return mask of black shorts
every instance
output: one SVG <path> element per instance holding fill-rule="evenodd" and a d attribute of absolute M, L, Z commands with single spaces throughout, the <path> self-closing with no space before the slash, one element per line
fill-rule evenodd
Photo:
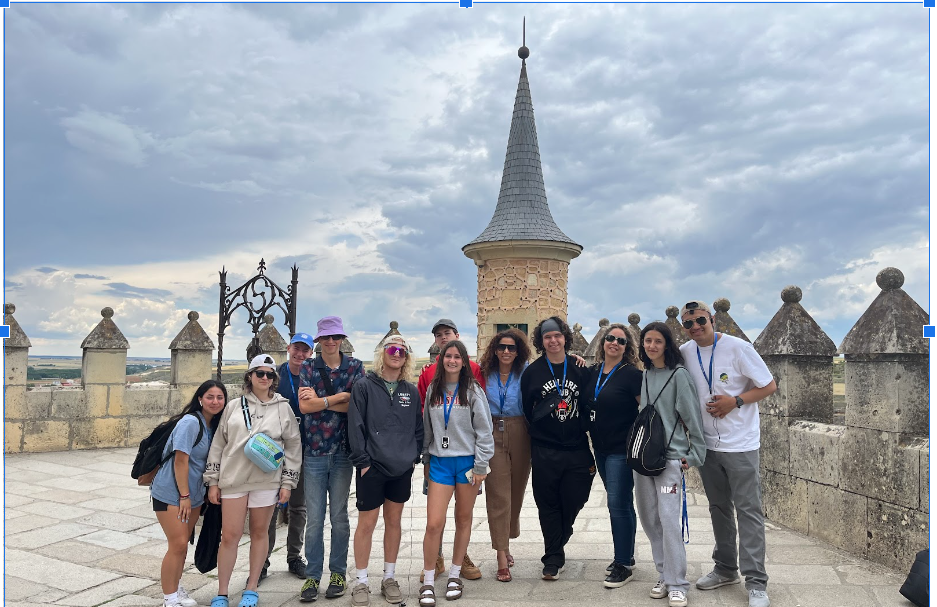
<path fill-rule="evenodd" d="M 356 475 L 356 508 L 360 511 L 369 511 L 380 507 L 386 499 L 398 503 L 406 503 L 411 497 L 411 480 L 413 472 L 412 468 L 402 476 L 390 477 L 382 473 L 372 466 L 362 478 L 359 471 Z"/>
<path fill-rule="evenodd" d="M 168 511 L 168 504 L 159 500 L 155 498 L 152 498 L 153 507 L 153 511 L 155 512 Z"/>

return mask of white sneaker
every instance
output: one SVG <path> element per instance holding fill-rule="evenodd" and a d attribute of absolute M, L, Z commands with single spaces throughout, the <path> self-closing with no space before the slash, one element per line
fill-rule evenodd
<path fill-rule="evenodd" d="M 668 592 L 667 587 L 663 580 L 659 580 L 650 591 L 650 597 L 654 599 L 660 599 L 664 598 L 668 596 Z"/>
<path fill-rule="evenodd" d="M 738 584 L 742 581 L 738 575 L 732 577 L 723 577 L 714 570 L 697 580 L 696 587 L 701 590 L 709 590 L 728 585 L 734 584 Z"/>
<path fill-rule="evenodd" d="M 164 596 L 163 607 L 182 607 L 182 603 L 178 600 L 178 597 L 176 600 L 172 600 L 166 599 Z"/>
<path fill-rule="evenodd" d="M 749 607 L 769 607 L 770 603 L 767 593 L 763 590 L 750 590 L 749 595 Z"/>
<path fill-rule="evenodd" d="M 672 590 L 669 594 L 669 607 L 687 607 L 687 600 L 686 593 L 681 590 Z"/>
<path fill-rule="evenodd" d="M 197 607 L 198 605 L 197 601 L 190 597 L 181 585 L 178 588 L 177 593 L 178 603 L 183 607 Z"/>

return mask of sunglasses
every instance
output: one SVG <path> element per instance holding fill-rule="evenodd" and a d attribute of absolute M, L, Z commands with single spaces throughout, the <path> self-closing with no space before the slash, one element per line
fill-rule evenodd
<path fill-rule="evenodd" d="M 394 345 L 390 345 L 385 348 L 385 350 L 389 356 L 394 357 L 400 356 L 401 357 L 406 357 L 407 351 L 405 347 Z"/>
<path fill-rule="evenodd" d="M 272 380 L 276 378 L 276 372 L 270 372 L 259 370 L 255 370 L 254 372 L 257 378 L 262 378 L 266 377 L 268 379 Z"/>
<path fill-rule="evenodd" d="M 496 349 L 498 351 L 504 351 L 513 353 L 517 351 L 517 346 L 513 344 L 502 344 L 497 344 Z"/>
<path fill-rule="evenodd" d="M 327 335 L 319 338 L 321 342 L 322 341 L 324 340 L 333 341 L 343 341 L 344 337 L 345 336 L 339 335 Z"/>
<path fill-rule="evenodd" d="M 625 346 L 627 343 L 627 339 L 622 337 L 618 337 L 611 335 L 606 335 L 604 339 L 607 342 L 611 343 L 617 341 L 618 345 Z"/>
<path fill-rule="evenodd" d="M 707 317 L 701 316 L 695 319 L 687 320 L 682 323 L 683 327 L 688 330 L 693 327 L 694 322 L 700 326 L 705 326 L 707 323 Z"/>

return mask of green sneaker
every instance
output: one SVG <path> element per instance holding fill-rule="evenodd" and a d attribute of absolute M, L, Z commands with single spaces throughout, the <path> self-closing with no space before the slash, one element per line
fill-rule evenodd
<path fill-rule="evenodd" d="M 326 598 L 328 599 L 337 598 L 344 595 L 347 587 L 345 577 L 343 574 L 333 573 L 330 576 L 329 585 L 326 591 Z"/>
<path fill-rule="evenodd" d="M 304 583 L 301 590 L 300 599 L 301 602 L 314 602 L 318 597 L 318 593 L 319 581 L 314 579 L 307 578 Z"/>

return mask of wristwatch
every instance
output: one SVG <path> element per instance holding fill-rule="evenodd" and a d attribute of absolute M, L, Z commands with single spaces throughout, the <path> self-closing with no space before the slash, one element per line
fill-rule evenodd
<path fill-rule="evenodd" d="M 328 399 L 326 396 L 323 400 L 325 409 L 328 410 L 329 408 L 329 404 Z"/>
<path fill-rule="evenodd" d="M 740 408 L 745 404 L 741 396 L 736 396 L 735 399 L 736 404 L 737 408 Z"/>

